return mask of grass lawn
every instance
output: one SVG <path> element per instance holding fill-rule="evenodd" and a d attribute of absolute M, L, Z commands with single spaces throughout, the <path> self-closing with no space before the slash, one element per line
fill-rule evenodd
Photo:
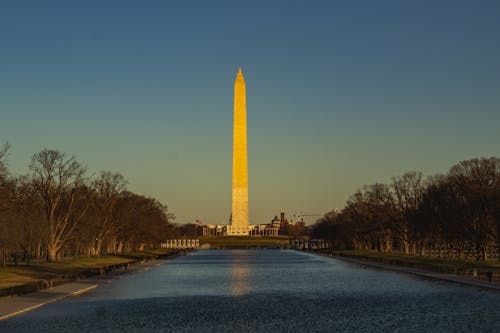
<path fill-rule="evenodd" d="M 66 279 L 77 276 L 78 274 L 87 270 L 101 267 L 111 265 L 130 262 L 135 259 L 125 257 L 115 256 L 104 256 L 102 257 L 95 257 L 89 258 L 68 260 L 59 262 L 45 263 L 25 265 L 10 265 L 4 268 L 0 268 L 0 288 L 6 288 L 31 282 L 35 282 L 44 279 L 51 279 L 58 280 Z"/>
<path fill-rule="evenodd" d="M 275 237 L 267 236 L 208 236 L 204 237 L 199 237 L 200 245 L 209 244 L 213 248 L 243 247 L 261 247 L 284 246 L 289 244 L 289 240 L 287 236 L 279 236 Z"/>
<path fill-rule="evenodd" d="M 0 269 L 0 289 L 12 287 L 42 280 L 52 279 L 55 281 L 59 281 L 71 279 L 86 271 L 106 266 L 130 262 L 141 258 L 154 257 L 171 253 L 173 249 L 159 249 L 150 251 L 138 252 L 129 254 L 122 256 L 107 256 L 95 257 L 67 260 L 58 262 L 23 265 L 10 265 Z"/>
<path fill-rule="evenodd" d="M 479 272 L 494 271 L 492 272 L 500 273 L 500 262 L 496 260 L 474 261 L 424 256 L 411 256 L 398 253 L 383 253 L 372 251 L 344 250 L 338 251 L 334 253 L 343 256 L 362 258 L 371 260 L 384 262 L 403 266 L 427 269 L 434 271 L 449 273 L 460 273 L 460 271 L 468 271 L 475 269 Z"/>
<path fill-rule="evenodd" d="M 1 269 L 0 270 L 0 289 L 5 288 L 11 287 L 37 281 L 39 280 L 22 274 L 22 272 L 11 271 L 9 268 L 3 268 Z"/>
<path fill-rule="evenodd" d="M 175 251 L 174 249 L 160 248 L 158 249 L 151 250 L 147 250 L 140 252 L 135 252 L 129 253 L 125 256 L 131 256 L 139 258 L 143 258 L 154 257 L 171 254 L 171 253 Z"/>

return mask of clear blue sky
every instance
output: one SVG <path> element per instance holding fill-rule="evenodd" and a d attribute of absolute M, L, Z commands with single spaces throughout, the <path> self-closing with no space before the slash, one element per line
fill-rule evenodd
<path fill-rule="evenodd" d="M 267 222 L 283 208 L 289 215 L 296 212 L 321 213 L 344 205 L 346 198 L 363 184 L 389 181 L 391 177 L 413 169 L 429 174 L 446 172 L 453 163 L 477 156 L 500 156 L 500 1 L 275 1 L 1 1 L 0 6 L 0 141 L 13 144 L 8 163 L 12 173 L 25 173 L 32 153 L 46 147 L 77 155 L 93 173 L 104 169 L 121 172 L 128 178 L 131 190 L 160 199 L 185 223 L 199 219 L 207 223 L 226 223 L 230 213 L 233 82 L 238 66 L 242 66 L 247 82 L 250 217 L 252 223 Z"/>

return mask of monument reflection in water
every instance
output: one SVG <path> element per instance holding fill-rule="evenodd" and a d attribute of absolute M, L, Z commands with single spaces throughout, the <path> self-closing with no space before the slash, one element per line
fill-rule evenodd
<path fill-rule="evenodd" d="M 237 261 L 232 261 L 230 268 L 230 279 L 229 281 L 231 293 L 232 296 L 241 296 L 249 293 L 250 273 L 250 269 L 246 263 Z"/>

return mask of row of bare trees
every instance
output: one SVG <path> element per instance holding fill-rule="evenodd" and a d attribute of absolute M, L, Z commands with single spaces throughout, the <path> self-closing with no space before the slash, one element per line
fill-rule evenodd
<path fill-rule="evenodd" d="M 101 172 L 96 176 L 89 177 L 85 167 L 73 156 L 69 156 L 56 150 L 45 149 L 33 155 L 27 175 L 19 176 L 11 175 L 6 166 L 5 161 L 9 146 L 4 145 L 0 152 L 0 254 L 3 265 L 9 262 L 25 262 L 45 260 L 52 261 L 67 257 L 80 257 L 127 253 L 142 250 L 145 246 L 154 247 L 175 233 L 176 226 L 171 223 L 174 217 L 163 204 L 154 199 L 127 191 L 127 182 L 121 174 L 107 171 Z"/>
<path fill-rule="evenodd" d="M 495 157 L 465 160 L 453 166 L 447 174 L 434 176 L 425 178 L 420 172 L 410 172 L 398 177 L 393 178 L 390 184 L 376 184 L 365 186 L 350 197 L 342 210 L 326 213 L 313 227 L 311 236 L 330 240 L 334 247 L 340 248 L 364 250 L 376 250 L 382 252 L 399 251 L 406 254 L 417 255 L 433 255 L 457 258 L 472 258 L 476 260 L 484 260 L 491 256 L 497 256 L 500 251 L 500 159 Z"/>

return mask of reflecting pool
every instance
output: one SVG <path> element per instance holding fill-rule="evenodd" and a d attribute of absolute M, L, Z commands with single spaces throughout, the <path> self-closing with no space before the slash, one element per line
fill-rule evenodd
<path fill-rule="evenodd" d="M 125 276 L 80 297 L 48 305 L 23 315 L 0 322 L 0 332 L 123 332 L 171 331 L 176 332 L 330 332 L 334 331 L 371 332 L 451 332 L 500 332 L 500 293 L 420 278 L 404 274 L 364 268 L 334 259 L 290 250 L 202 250 L 172 260 L 143 272 Z"/>

